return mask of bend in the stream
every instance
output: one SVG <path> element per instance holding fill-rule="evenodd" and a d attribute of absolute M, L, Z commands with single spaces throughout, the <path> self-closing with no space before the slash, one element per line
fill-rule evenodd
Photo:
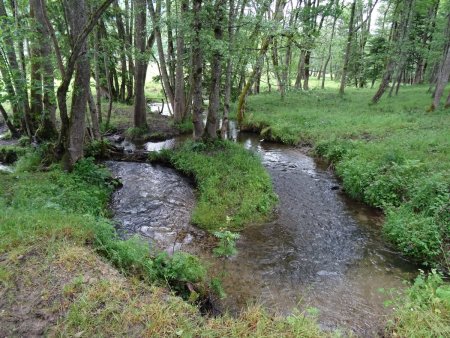
<path fill-rule="evenodd" d="M 259 154 L 264 165 L 271 175 L 275 190 L 280 199 L 275 218 L 266 224 L 248 226 L 242 233 L 238 244 L 238 254 L 225 263 L 224 286 L 228 296 L 223 302 L 224 309 L 237 313 L 251 302 L 261 303 L 274 312 L 288 315 L 296 307 L 303 309 L 313 307 L 319 309 L 319 323 L 325 329 L 346 328 L 362 336 L 376 336 L 383 328 L 390 309 L 384 307 L 385 296 L 378 289 L 403 288 L 403 280 L 413 279 L 417 268 L 383 242 L 380 231 L 381 215 L 372 209 L 349 199 L 338 188 L 340 183 L 325 168 L 318 166 L 314 160 L 297 149 L 283 145 L 263 142 L 254 134 L 238 133 L 232 122 L 229 137 L 242 143 L 246 148 Z M 139 233 L 168 250 L 181 249 L 193 250 L 212 263 L 212 273 L 221 274 L 224 265 L 213 257 L 209 249 L 200 250 L 195 246 L 205 246 L 205 234 L 189 224 L 190 213 L 195 203 L 195 197 L 191 183 L 172 169 L 150 164 L 109 162 L 108 165 L 114 174 L 122 177 L 123 188 L 114 194 L 113 205 L 116 219 L 127 233 Z M 184 141 L 186 137 L 179 137 L 168 141 L 147 144 L 137 146 L 150 151 L 171 148 Z"/>

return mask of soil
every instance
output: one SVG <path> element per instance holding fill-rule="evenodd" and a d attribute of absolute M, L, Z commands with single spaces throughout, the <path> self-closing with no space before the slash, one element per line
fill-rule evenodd
<path fill-rule="evenodd" d="M 73 246 L 63 247 L 59 252 L 50 256 L 42 247 L 31 247 L 26 254 L 14 257 L 12 253 L 0 255 L 0 267 L 8 271 L 9 277 L 6 282 L 0 282 L 0 337 L 36 337 L 51 334 L 51 328 L 57 324 L 58 320 L 64 317 L 76 293 L 71 293 L 68 286 L 73 285 L 75 278 L 83 278 L 83 283 L 91 284 L 101 279 L 115 280 L 124 278 L 108 264 L 100 259 L 91 249 Z"/>

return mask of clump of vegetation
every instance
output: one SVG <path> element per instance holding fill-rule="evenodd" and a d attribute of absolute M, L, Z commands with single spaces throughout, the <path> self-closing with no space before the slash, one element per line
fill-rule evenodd
<path fill-rule="evenodd" d="M 144 136 L 148 133 L 148 128 L 130 127 L 125 132 L 125 136 L 130 139 L 133 140 L 140 138 Z"/>
<path fill-rule="evenodd" d="M 442 277 L 434 269 L 430 274 L 426 275 L 422 272 L 416 279 L 412 287 L 407 290 L 406 296 L 396 300 L 392 303 L 397 306 L 394 315 L 394 319 L 389 322 L 388 327 L 388 334 L 393 336 L 402 337 L 446 337 L 450 336 L 450 286 L 444 283 Z"/>
<path fill-rule="evenodd" d="M 15 162 L 19 159 L 19 157 L 24 155 L 26 151 L 26 149 L 22 147 L 14 146 L 3 146 L 1 147 L 0 148 L 0 162 L 7 164 L 11 164 Z"/>
<path fill-rule="evenodd" d="M 159 155 L 151 155 L 151 160 L 168 161 L 177 169 L 195 178 L 199 192 L 198 201 L 192 216 L 193 223 L 205 229 L 213 231 L 221 228 L 226 224 L 227 228 L 235 230 L 241 228 L 250 222 L 257 222 L 268 216 L 272 210 L 277 200 L 273 190 L 270 177 L 262 165 L 258 157 L 245 149 L 240 145 L 227 141 L 218 141 L 210 143 L 194 142 L 189 141 L 178 149 L 162 151 Z M 229 223 L 226 218 L 230 217 Z"/>
<path fill-rule="evenodd" d="M 99 140 L 93 140 L 86 145 L 84 151 L 85 149 L 85 156 L 87 157 L 102 158 L 106 157 L 108 150 L 109 146 L 111 145 L 109 140 L 107 139 L 103 139 Z"/>
<path fill-rule="evenodd" d="M 229 257 L 234 255 L 237 253 L 236 244 L 236 240 L 239 239 L 240 235 L 236 233 L 233 233 L 229 231 L 214 231 L 214 236 L 219 239 L 218 245 L 213 251 L 216 256 L 221 257 Z"/>

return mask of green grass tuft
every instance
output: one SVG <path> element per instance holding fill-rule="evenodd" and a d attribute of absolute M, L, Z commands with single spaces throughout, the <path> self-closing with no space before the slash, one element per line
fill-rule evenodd
<path fill-rule="evenodd" d="M 188 142 L 178 149 L 173 151 L 166 151 L 158 156 L 158 160 L 167 159 L 176 169 L 194 177 L 197 183 L 199 195 L 197 204 L 193 213 L 192 220 L 194 224 L 211 231 L 221 229 L 238 230 L 250 222 L 257 222 L 268 216 L 272 210 L 277 200 L 273 190 L 270 177 L 262 165 L 259 158 L 239 145 L 228 141 L 217 141 L 213 143 Z"/>

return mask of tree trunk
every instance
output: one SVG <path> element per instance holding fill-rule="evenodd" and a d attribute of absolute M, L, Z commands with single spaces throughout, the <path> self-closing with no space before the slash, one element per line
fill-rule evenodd
<path fill-rule="evenodd" d="M 197 140 L 201 138 L 203 133 L 202 104 L 203 106 L 202 89 L 203 58 L 200 36 L 201 28 L 201 14 L 202 0 L 193 0 L 193 30 L 194 34 L 193 41 L 193 54 L 192 61 L 193 83 L 193 108 L 192 117 L 194 129 L 194 139 Z"/>
<path fill-rule="evenodd" d="M 309 90 L 309 86 L 310 68 L 310 62 L 311 52 L 309 49 L 307 52 L 306 50 L 304 61 L 304 74 L 303 89 L 305 90 Z"/>
<path fill-rule="evenodd" d="M 2 32 L 2 36 L 4 40 L 4 46 L 10 69 L 10 74 L 14 74 L 11 78 L 11 82 L 14 86 L 15 95 L 10 98 L 14 113 L 13 120 L 20 120 L 25 130 L 30 138 L 33 134 L 33 130 L 31 128 L 31 122 L 28 93 L 26 89 L 26 83 L 25 64 L 23 59 L 22 67 L 20 67 L 17 59 L 12 36 L 13 32 L 9 24 L 7 24 L 2 20 L 0 21 Z M 6 9 L 3 0 L 0 0 L 0 17 L 8 18 L 7 17 Z M 17 4 L 14 4 L 14 14 L 16 22 L 16 27 L 18 30 L 18 21 Z M 23 42 L 21 39 L 18 44 L 19 49 L 22 48 L 22 51 L 19 50 L 19 55 L 23 55 Z"/>
<path fill-rule="evenodd" d="M 331 36 L 330 42 L 328 50 L 328 55 L 323 67 L 322 80 L 321 85 L 321 89 L 324 89 L 325 85 L 326 71 L 331 58 L 332 44 L 334 37 L 335 33 L 335 29 L 337 20 L 337 14 L 335 14 L 333 21 Z"/>
<path fill-rule="evenodd" d="M 253 84 L 257 75 L 260 73 L 260 70 L 263 65 L 266 52 L 273 39 L 273 35 L 271 34 L 264 39 L 261 45 L 258 57 L 254 68 L 246 84 L 243 88 L 239 96 L 237 110 L 237 119 L 239 124 L 242 123 L 244 117 L 245 101 L 249 90 Z M 272 19 L 276 22 L 280 21 L 283 18 L 284 8 L 286 4 L 287 0 L 276 0 L 275 13 Z"/>
<path fill-rule="evenodd" d="M 297 75 L 295 84 L 295 88 L 298 89 L 302 89 L 302 81 L 304 73 L 304 66 L 305 54 L 304 50 L 301 50 L 300 53 L 298 65 L 297 70 Z"/>
<path fill-rule="evenodd" d="M 444 55 L 442 65 L 439 72 L 437 79 L 435 91 L 432 104 L 429 110 L 434 110 L 439 107 L 441 98 L 443 94 L 445 87 L 448 82 L 450 74 L 450 45 Z M 450 23 L 450 17 L 449 20 Z M 446 104 L 447 105 L 448 101 Z"/>
<path fill-rule="evenodd" d="M 10 131 L 12 138 L 18 138 L 20 135 L 16 128 L 14 126 L 12 122 L 13 121 L 10 121 L 9 117 L 6 111 L 0 102 L 0 112 L 5 122 L 5 123 Z"/>
<path fill-rule="evenodd" d="M 135 5 L 135 46 L 137 55 L 135 61 L 135 94 L 134 117 L 134 128 L 147 128 L 146 115 L 145 83 L 147 63 L 144 57 L 144 54 L 146 50 L 146 0 L 138 0 L 134 1 Z"/>
<path fill-rule="evenodd" d="M 114 5 L 116 18 L 116 22 L 118 35 L 120 41 L 120 52 L 121 74 L 121 80 L 119 92 L 118 96 L 120 101 L 124 102 L 126 98 L 125 97 L 126 85 L 128 80 L 125 45 L 126 46 L 125 28 L 122 17 L 122 15 L 118 0 L 115 0 Z"/>
<path fill-rule="evenodd" d="M 167 70 L 167 65 L 162 42 L 161 27 L 160 28 L 161 22 L 160 23 L 161 13 L 161 0 L 157 0 L 156 5 L 156 12 L 152 2 L 149 0 L 147 1 L 153 24 L 157 46 L 159 59 L 160 68 L 162 77 L 163 87 L 173 111 L 175 103 L 174 102 L 174 93 Z"/>
<path fill-rule="evenodd" d="M 101 138 L 100 130 L 99 125 L 99 121 L 98 114 L 92 93 L 91 89 L 89 86 L 88 99 L 88 104 L 91 116 L 93 138 L 96 140 L 100 140 Z"/>
<path fill-rule="evenodd" d="M 182 122 L 185 116 L 185 92 L 184 73 L 183 68 L 184 54 L 184 28 L 182 24 L 178 27 L 177 31 L 176 46 L 177 44 L 176 57 L 176 67 L 174 108 L 174 119 L 176 123 Z M 188 0 L 183 0 L 181 4 L 181 19 L 185 16 L 188 10 Z"/>
<path fill-rule="evenodd" d="M 233 65 L 231 57 L 232 49 L 234 45 L 234 31 L 233 27 L 234 23 L 234 0 L 229 0 L 228 26 L 228 50 L 226 71 L 224 97 L 224 109 L 222 121 L 221 136 L 222 139 L 227 139 L 228 128 L 231 96 L 232 78 Z"/>
<path fill-rule="evenodd" d="M 131 7 L 129 7 L 128 0 L 125 0 L 125 13 L 126 17 L 125 20 L 126 28 L 125 26 L 126 34 L 126 45 L 125 50 L 127 51 L 128 63 L 128 71 L 127 90 L 127 94 L 126 101 L 131 102 L 134 95 L 134 90 L 133 86 L 134 82 L 134 66 L 132 54 L 133 40 L 132 38 L 133 24 L 132 24 L 134 16 L 133 11 L 134 13 L 134 8 L 133 1 L 131 1 Z"/>
<path fill-rule="evenodd" d="M 344 94 L 347 78 L 348 65 L 350 60 L 351 47 L 353 39 L 354 29 L 354 21 L 356 4 L 356 0 L 354 0 L 352 4 L 351 11 L 349 26 L 347 40 L 346 49 L 344 58 L 344 62 L 342 70 L 339 94 L 342 95 Z"/>
<path fill-rule="evenodd" d="M 100 34 L 100 30 L 97 26 L 97 28 L 94 33 L 94 60 L 95 68 L 96 98 L 96 110 L 98 118 L 99 124 L 103 123 L 102 122 L 102 109 L 101 100 L 102 96 L 101 93 L 100 70 L 100 51 L 99 44 L 101 36 Z"/>
<path fill-rule="evenodd" d="M 226 0 L 216 0 L 215 7 L 214 37 L 219 47 L 216 47 L 213 53 L 211 64 L 211 82 L 210 91 L 208 112 L 205 130 L 203 137 L 209 139 L 217 139 L 218 119 L 218 113 L 220 102 L 221 65 L 223 56 L 220 48 L 221 43 L 220 43 L 223 38 L 223 30 L 222 26 L 224 19 L 224 11 L 223 7 Z"/>
<path fill-rule="evenodd" d="M 36 41 L 38 45 L 34 47 L 40 59 L 37 63 L 40 69 L 36 72 L 35 85 L 42 93 L 34 93 L 31 95 L 42 100 L 32 109 L 36 115 L 39 126 L 37 133 L 38 140 L 51 140 L 57 138 L 56 121 L 56 104 L 54 88 L 54 66 L 52 62 L 52 52 L 50 34 L 47 27 L 43 8 L 43 4 L 41 0 L 30 0 L 30 14 L 32 13 L 35 20 L 36 28 Z"/>
<path fill-rule="evenodd" d="M 112 81 L 112 76 L 110 76 L 110 72 L 109 59 L 107 51 L 104 51 L 103 57 L 105 72 L 105 77 L 107 82 L 108 92 L 108 109 L 106 114 L 106 118 L 105 127 L 109 128 L 112 110 L 113 98 L 114 97 Z"/>
<path fill-rule="evenodd" d="M 42 92 L 43 94 L 42 81 L 42 68 L 41 62 L 43 59 L 41 52 L 41 48 L 43 41 L 42 27 L 40 27 L 36 16 L 35 11 L 39 5 L 40 1 L 38 0 L 30 0 L 30 16 L 33 20 L 34 28 L 37 34 L 34 38 L 30 40 L 31 53 L 30 58 L 30 105 L 31 127 L 34 133 L 38 128 L 38 122 L 43 110 L 43 99 Z"/>
<path fill-rule="evenodd" d="M 85 38 L 80 48 L 80 52 L 75 67 L 75 75 L 73 89 L 71 112 L 70 117 L 69 142 L 66 151 L 64 164 L 66 169 L 71 169 L 78 160 L 83 157 L 83 151 L 85 131 L 85 116 L 89 89 L 90 67 L 87 51 L 87 44 Z M 71 29 L 72 41 L 77 41 L 83 30 L 87 22 L 87 10 L 85 4 L 85 0 L 65 0 L 69 24 Z"/>

